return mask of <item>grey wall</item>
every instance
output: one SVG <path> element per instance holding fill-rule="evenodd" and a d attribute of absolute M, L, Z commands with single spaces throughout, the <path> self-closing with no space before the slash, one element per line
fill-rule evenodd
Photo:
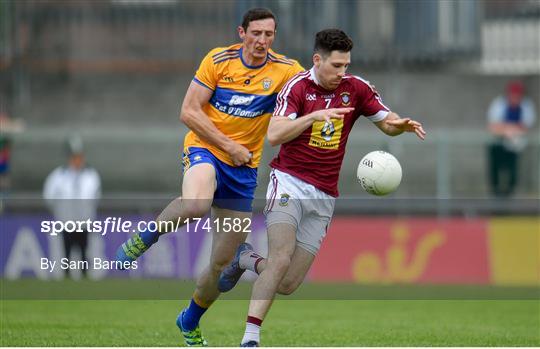
<path fill-rule="evenodd" d="M 66 135 L 74 131 L 81 133 L 85 141 L 89 162 L 101 172 L 106 192 L 128 191 L 179 192 L 181 173 L 180 151 L 183 137 L 187 130 L 178 120 L 178 110 L 191 76 L 152 76 L 136 75 L 114 78 L 99 76 L 73 76 L 66 80 L 50 80 L 43 77 L 33 77 L 31 81 L 31 101 L 16 108 L 13 115 L 26 120 L 27 130 L 13 137 L 12 168 L 13 189 L 20 191 L 39 191 L 45 176 L 53 168 L 64 161 L 63 144 Z M 450 188 L 452 196 L 471 196 L 482 197 L 486 195 L 485 143 L 485 112 L 492 98 L 503 91 L 508 77 L 488 76 L 425 70 L 416 72 L 370 71 L 360 72 L 361 76 L 375 84 L 387 105 L 403 116 L 411 116 L 423 122 L 428 134 L 427 142 L 417 141 L 413 135 L 405 135 L 392 139 L 383 135 L 365 119 L 356 125 L 350 140 L 341 178 L 342 194 L 364 195 L 354 180 L 355 167 L 362 156 L 371 150 L 387 148 L 399 158 L 404 169 L 403 184 L 398 194 L 404 196 L 431 196 L 437 193 L 437 169 L 443 164 L 450 170 Z M 537 146 L 528 149 L 523 160 L 521 195 L 528 196 L 538 192 L 539 151 Z M 267 164 L 275 150 L 267 147 L 260 175 L 259 195 L 263 196 L 267 180 Z M 525 78 L 529 93 L 539 108 L 539 76 Z M 440 147 L 445 138 L 449 144 L 447 149 Z M 538 125 L 534 132 L 538 138 Z"/>

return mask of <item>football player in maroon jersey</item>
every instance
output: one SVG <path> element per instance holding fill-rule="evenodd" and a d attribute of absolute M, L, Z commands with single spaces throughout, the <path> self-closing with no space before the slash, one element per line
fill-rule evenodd
<path fill-rule="evenodd" d="M 271 145 L 281 145 L 279 153 L 270 164 L 272 168 L 265 211 L 268 237 L 268 258 L 264 259 L 253 251 L 249 244 L 240 245 L 233 263 L 221 274 L 219 287 L 222 292 L 231 290 L 246 268 L 260 274 L 254 285 L 245 332 L 241 346 L 258 346 L 260 339 L 260 326 L 270 307 L 276 293 L 291 294 L 300 285 L 311 266 L 325 236 L 333 213 L 335 200 L 338 195 L 338 178 L 349 134 L 356 120 L 362 116 L 371 121 L 385 134 L 395 136 L 405 132 L 413 132 L 423 141 L 426 134 L 420 123 L 409 118 L 401 118 L 384 105 L 378 93 L 369 82 L 357 76 L 347 74 L 353 43 L 343 31 L 336 29 L 327 29 L 316 34 L 312 68 L 293 77 L 279 93 L 275 110 L 267 134 Z"/>

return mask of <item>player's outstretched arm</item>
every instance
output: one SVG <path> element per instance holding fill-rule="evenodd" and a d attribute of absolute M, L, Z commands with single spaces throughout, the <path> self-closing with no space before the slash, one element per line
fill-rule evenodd
<path fill-rule="evenodd" d="M 198 84 L 192 81 L 187 91 L 182 104 L 180 115 L 180 120 L 185 124 L 202 139 L 226 152 L 230 155 L 233 162 L 237 167 L 248 163 L 251 159 L 251 155 L 248 149 L 230 139 L 217 128 L 210 120 L 203 110 L 204 105 L 208 103 L 212 95 L 213 91 Z"/>
<path fill-rule="evenodd" d="M 423 128 L 421 123 L 410 118 L 400 118 L 399 115 L 393 112 L 389 112 L 386 118 L 382 120 L 374 123 L 376 126 L 387 135 L 394 136 L 398 135 L 404 132 L 414 132 L 420 139 L 424 140 L 426 133 Z"/>
<path fill-rule="evenodd" d="M 295 119 L 294 120 L 284 116 L 275 116 L 271 118 L 267 133 L 268 140 L 271 145 L 274 146 L 288 142 L 297 137 L 305 130 L 309 127 L 316 121 L 324 121 L 331 122 L 331 119 L 343 119 L 346 114 L 354 110 L 354 108 L 333 108 L 331 109 L 319 110 Z"/>

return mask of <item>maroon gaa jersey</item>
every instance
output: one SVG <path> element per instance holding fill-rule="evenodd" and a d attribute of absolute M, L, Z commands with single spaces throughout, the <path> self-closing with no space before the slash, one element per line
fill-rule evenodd
<path fill-rule="evenodd" d="M 289 80 L 278 95 L 273 117 L 287 117 L 293 120 L 321 109 L 348 107 L 354 107 L 353 111 L 349 113 L 341 120 L 333 119 L 330 124 L 325 121 L 317 121 L 297 137 L 287 143 L 283 143 L 277 156 L 270 164 L 271 167 L 294 176 L 314 186 L 320 190 L 334 197 L 338 196 L 338 180 L 348 137 L 355 122 L 360 116 L 364 116 L 373 122 L 382 121 L 387 115 L 389 110 L 382 102 L 376 90 L 366 81 L 354 75 L 345 75 L 337 88 L 332 91 L 326 90 L 319 85 L 315 75 L 314 68 L 310 70 L 300 73 Z"/>

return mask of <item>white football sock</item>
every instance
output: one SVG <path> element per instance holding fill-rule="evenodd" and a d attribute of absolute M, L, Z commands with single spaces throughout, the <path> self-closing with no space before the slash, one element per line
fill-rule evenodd
<path fill-rule="evenodd" d="M 239 259 L 239 264 L 240 268 L 252 271 L 256 273 L 258 273 L 258 272 L 255 267 L 259 260 L 260 261 L 265 259 L 253 251 L 249 250 L 242 252 Z"/>
<path fill-rule="evenodd" d="M 250 341 L 254 341 L 258 343 L 260 343 L 260 326 L 256 325 L 252 323 L 246 322 L 246 327 L 243 339 L 242 338 L 241 344 L 244 344 Z"/>

